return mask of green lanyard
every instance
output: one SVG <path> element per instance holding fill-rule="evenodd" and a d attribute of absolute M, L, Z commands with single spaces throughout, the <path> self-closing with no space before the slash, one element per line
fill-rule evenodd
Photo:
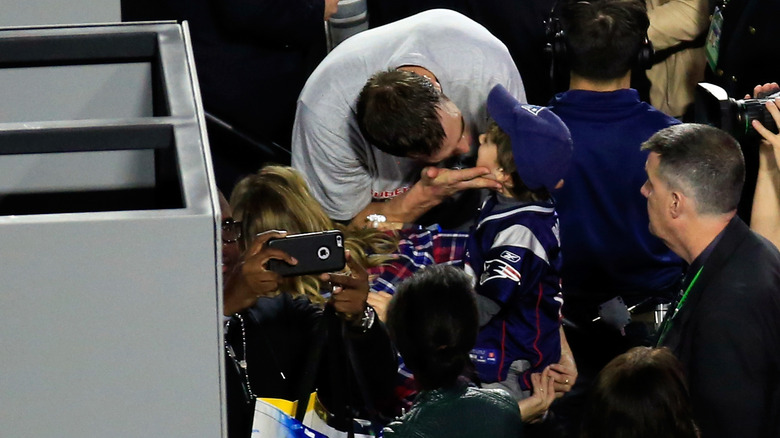
<path fill-rule="evenodd" d="M 660 335 L 656 346 L 660 346 L 665 338 L 672 324 L 672 320 L 675 318 L 679 311 L 683 306 L 687 299 L 689 293 L 692 288 L 696 282 L 703 268 L 703 265 L 697 272 L 691 282 L 688 286 L 684 292 L 673 313 L 671 317 L 664 323 L 661 335 Z"/>

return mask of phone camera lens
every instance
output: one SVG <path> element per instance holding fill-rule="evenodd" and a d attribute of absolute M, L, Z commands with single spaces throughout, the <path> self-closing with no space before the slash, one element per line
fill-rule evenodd
<path fill-rule="evenodd" d="M 330 255 L 330 251 L 328 247 L 323 246 L 319 248 L 317 253 L 318 257 L 322 260 L 328 259 Z"/>

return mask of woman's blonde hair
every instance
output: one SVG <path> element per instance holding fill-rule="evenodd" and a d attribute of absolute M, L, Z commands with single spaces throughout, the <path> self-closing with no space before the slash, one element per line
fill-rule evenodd
<path fill-rule="evenodd" d="M 230 198 L 234 219 L 242 222 L 243 249 L 249 248 L 256 234 L 271 230 L 285 230 L 291 235 L 295 234 L 338 229 L 344 233 L 346 249 L 350 251 L 352 258 L 366 268 L 376 266 L 392 258 L 388 255 L 397 248 L 397 239 L 380 231 L 372 229 L 359 229 L 334 223 L 325 213 L 321 206 L 310 193 L 303 177 L 293 168 L 286 166 L 270 165 L 262 168 L 258 173 L 243 178 L 234 188 Z M 316 274 L 285 278 L 279 292 L 307 295 L 313 303 L 321 305 L 326 301 L 320 294 L 321 283 Z"/>

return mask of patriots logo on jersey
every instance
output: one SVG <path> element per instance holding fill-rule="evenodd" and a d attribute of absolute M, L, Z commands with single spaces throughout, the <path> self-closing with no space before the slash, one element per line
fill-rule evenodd
<path fill-rule="evenodd" d="M 521 257 L 518 255 L 507 250 L 504 250 L 500 255 L 500 257 L 510 262 L 511 263 L 516 263 L 520 261 Z"/>
<path fill-rule="evenodd" d="M 480 286 L 491 280 L 498 279 L 508 279 L 519 284 L 521 283 L 521 276 L 520 272 L 506 262 L 500 259 L 493 259 L 484 263 L 484 270 L 480 278 Z"/>

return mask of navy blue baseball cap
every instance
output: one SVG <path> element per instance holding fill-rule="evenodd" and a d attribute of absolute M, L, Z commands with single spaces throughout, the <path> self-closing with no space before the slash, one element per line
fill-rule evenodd
<path fill-rule="evenodd" d="M 552 191 L 568 170 L 571 162 L 573 143 L 569 130 L 560 118 L 546 107 L 524 104 L 516 99 L 499 83 L 488 93 L 487 106 L 489 114 L 498 125 L 509 137 L 518 174 L 528 188 L 534 190 L 544 187 Z"/>

